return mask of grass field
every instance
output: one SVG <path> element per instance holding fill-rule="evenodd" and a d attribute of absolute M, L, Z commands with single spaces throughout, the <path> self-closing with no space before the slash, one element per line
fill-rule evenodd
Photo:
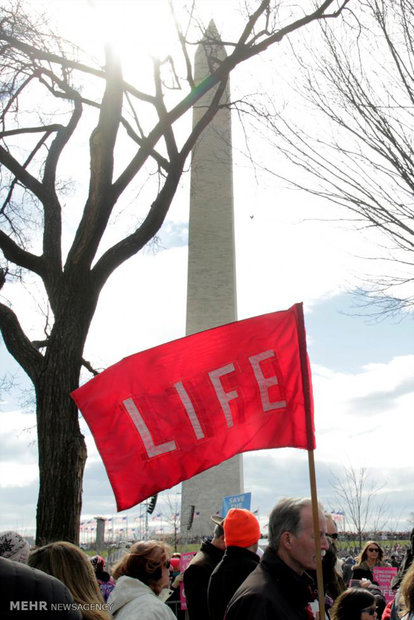
<path fill-rule="evenodd" d="M 185 543 L 177 545 L 177 552 L 183 553 L 194 552 L 198 551 L 200 547 L 200 543 Z M 357 540 L 351 541 L 346 541 L 338 540 L 339 551 L 347 550 L 352 554 L 352 549 L 359 547 L 359 543 Z M 383 548 L 392 547 L 397 544 L 404 548 L 411 543 L 408 539 L 406 540 L 396 540 L 380 541 L 379 543 Z M 99 554 L 106 559 L 108 556 L 108 548 L 100 551 Z M 89 549 L 85 552 L 90 556 L 96 555 L 96 549 Z M 267 544 L 264 539 L 262 547 L 264 548 Z M 176 551 L 175 550 L 172 544 L 171 547 L 172 551 Z M 364 546 L 366 541 L 362 541 Z"/>

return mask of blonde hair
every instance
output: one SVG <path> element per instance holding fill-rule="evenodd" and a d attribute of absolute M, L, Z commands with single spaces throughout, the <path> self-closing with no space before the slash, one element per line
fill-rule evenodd
<path fill-rule="evenodd" d="M 57 578 L 67 586 L 71 593 L 75 602 L 81 606 L 81 615 L 87 620 L 110 620 L 110 615 L 103 608 L 104 602 L 92 565 L 83 551 L 74 544 L 64 541 L 57 541 L 36 549 L 30 554 L 28 563 L 31 567 L 39 569 Z"/>
<path fill-rule="evenodd" d="M 402 615 L 408 612 L 411 613 L 414 611 L 414 563 L 412 563 L 404 576 L 400 586 L 400 605 L 403 611 Z"/>
<path fill-rule="evenodd" d="M 135 543 L 131 546 L 130 550 L 115 566 L 113 570 L 113 577 L 116 579 L 124 575 L 138 579 L 148 586 L 158 595 L 161 590 L 159 584 L 162 574 L 162 565 L 167 562 L 170 554 L 170 547 L 165 543 L 161 541 L 152 540 L 150 541 L 142 541 Z"/>

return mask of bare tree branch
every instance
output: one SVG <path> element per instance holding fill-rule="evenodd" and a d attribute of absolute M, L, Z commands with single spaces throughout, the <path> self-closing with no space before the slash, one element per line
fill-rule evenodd
<path fill-rule="evenodd" d="M 351 19 L 343 21 L 342 37 L 332 30 L 326 20 L 321 24 L 324 46 L 316 52 L 305 42 L 303 52 L 296 48 L 295 55 L 303 79 L 295 83 L 294 90 L 312 112 L 312 123 L 300 124 L 291 113 L 263 113 L 262 118 L 265 127 L 272 130 L 274 142 L 296 169 L 296 173 L 289 176 L 277 170 L 271 171 L 292 185 L 346 208 L 361 221 L 381 232 L 394 259 L 402 264 L 404 252 L 408 255 L 407 264 L 413 264 L 414 238 L 414 150 L 412 138 L 414 107 L 414 6 L 412 0 L 396 0 L 392 5 L 376 0 L 368 0 L 354 7 Z M 411 309 L 414 305 L 414 293 L 408 279 L 384 273 L 377 286 L 367 284 L 367 298 L 384 307 L 384 312 Z"/>
<path fill-rule="evenodd" d="M 35 382 L 41 370 L 43 357 L 32 344 L 25 335 L 15 314 L 11 309 L 0 302 L 0 327 L 6 347 L 13 356 L 23 368 L 30 378 Z"/>
<path fill-rule="evenodd" d="M 377 527 L 384 510 L 384 504 L 381 504 L 379 508 L 375 506 L 375 501 L 383 486 L 376 484 L 369 480 L 368 471 L 364 468 L 357 470 L 351 467 L 345 469 L 342 477 L 334 476 L 331 484 L 337 495 L 338 504 L 345 515 L 345 518 L 349 525 L 354 528 L 359 540 L 360 546 L 362 546 L 363 533 L 371 526 Z"/>

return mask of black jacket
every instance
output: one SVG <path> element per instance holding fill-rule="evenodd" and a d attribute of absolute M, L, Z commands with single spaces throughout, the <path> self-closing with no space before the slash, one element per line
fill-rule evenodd
<path fill-rule="evenodd" d="M 311 611 L 307 609 L 309 601 L 313 599 L 311 591 L 312 581 L 306 574 L 300 576 L 286 565 L 273 550 L 267 548 L 259 564 L 238 589 L 232 598 L 227 608 L 225 620 L 309 620 Z"/>
<path fill-rule="evenodd" d="M 208 607 L 211 620 L 223 620 L 226 607 L 233 595 L 246 578 L 256 567 L 259 561 L 259 556 L 255 553 L 245 548 L 234 546 L 230 546 L 226 548 L 223 558 L 214 570 L 210 578 L 208 589 Z"/>
<path fill-rule="evenodd" d="M 215 546 L 210 542 L 203 542 L 199 551 L 191 561 L 184 573 L 184 587 L 189 618 L 191 620 L 209 620 L 207 601 L 207 590 L 210 577 L 214 569 L 223 557 L 224 551 Z"/>
<path fill-rule="evenodd" d="M 71 620 L 80 620 L 81 616 L 70 592 L 66 586 L 57 579 L 39 570 L 30 567 L 24 564 L 16 562 L 0 557 L 0 618 L 14 620 L 20 619 L 33 620 L 38 618 L 42 620 L 54 619 Z"/>
<path fill-rule="evenodd" d="M 365 560 L 359 564 L 352 566 L 352 574 L 351 579 L 355 579 L 360 580 L 365 578 L 370 580 L 374 584 L 378 585 L 378 582 L 374 578 L 373 571 Z M 384 566 L 390 566 L 384 562 L 377 562 L 377 566 L 381 567 Z"/>

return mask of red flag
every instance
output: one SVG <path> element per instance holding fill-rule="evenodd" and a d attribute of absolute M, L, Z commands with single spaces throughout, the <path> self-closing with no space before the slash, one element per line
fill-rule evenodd
<path fill-rule="evenodd" d="M 275 447 L 296 447 L 311 450 L 315 447 L 310 373 L 307 359 L 302 304 L 296 304 L 288 310 L 264 315 L 229 324 L 173 341 L 125 358 L 71 393 L 90 428 L 106 468 L 120 511 L 131 507 L 153 495 L 242 452 Z"/>

